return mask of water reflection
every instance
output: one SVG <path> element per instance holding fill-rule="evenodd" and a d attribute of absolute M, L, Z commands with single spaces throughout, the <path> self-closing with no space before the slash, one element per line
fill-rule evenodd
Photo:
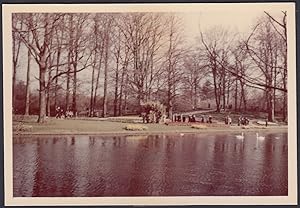
<path fill-rule="evenodd" d="M 255 133 L 247 133 L 242 140 L 236 139 L 234 134 L 186 134 L 181 136 L 176 134 L 164 135 L 122 136 L 92 136 L 40 137 L 14 137 L 13 155 L 14 164 L 14 196 L 161 196 L 215 195 L 287 195 L 287 134 L 283 133 L 262 135 L 266 138 L 257 142 Z"/>

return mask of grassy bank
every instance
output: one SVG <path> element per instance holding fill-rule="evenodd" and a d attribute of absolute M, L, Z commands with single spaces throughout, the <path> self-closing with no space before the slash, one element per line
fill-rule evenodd
<path fill-rule="evenodd" d="M 35 135 L 44 134 L 103 134 L 119 133 L 121 134 L 128 133 L 132 134 L 157 133 L 174 133 L 178 132 L 182 133 L 195 132 L 208 132 L 231 131 L 262 131 L 260 130 L 269 131 L 283 131 L 287 130 L 287 126 L 266 127 L 262 126 L 255 126 L 253 125 L 249 126 L 245 129 L 239 126 L 231 126 L 231 127 L 223 125 L 213 126 L 207 126 L 199 128 L 195 128 L 195 126 L 185 125 L 176 125 L 154 124 L 134 124 L 127 118 L 123 121 L 116 121 L 108 119 L 105 120 L 101 119 L 62 119 L 48 118 L 46 122 L 42 124 L 36 123 L 36 117 L 21 117 L 17 118 L 14 118 L 13 126 L 14 134 L 31 134 Z"/>

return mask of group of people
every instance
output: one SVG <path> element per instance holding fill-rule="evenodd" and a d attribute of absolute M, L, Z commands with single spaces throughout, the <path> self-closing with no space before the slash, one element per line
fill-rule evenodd
<path fill-rule="evenodd" d="M 63 118 L 72 118 L 74 115 L 73 111 L 69 110 L 71 109 L 66 110 L 65 114 L 64 111 L 60 106 L 57 106 L 56 109 L 56 116 L 54 116 L 58 119 L 59 117 L 60 119 Z"/>
<path fill-rule="evenodd" d="M 249 124 L 250 120 L 246 117 L 240 116 L 238 119 L 238 126 L 242 125 L 246 125 L 245 126 Z"/>
<path fill-rule="evenodd" d="M 238 118 L 238 126 L 242 125 L 246 125 L 245 126 L 249 124 L 250 121 L 247 117 L 241 116 Z M 232 119 L 229 115 L 225 117 L 225 124 L 227 125 L 231 125 L 232 123 Z"/>
<path fill-rule="evenodd" d="M 203 114 L 201 117 L 201 123 L 206 123 L 204 122 L 208 123 L 212 123 L 212 116 L 210 115 L 207 117 L 206 118 Z"/>
<path fill-rule="evenodd" d="M 238 118 L 238 126 L 246 126 L 248 125 L 250 121 L 247 117 L 241 116 Z M 232 119 L 229 115 L 225 117 L 225 124 L 227 125 L 231 125 L 232 123 Z"/>
<path fill-rule="evenodd" d="M 178 114 L 174 115 L 174 122 L 196 122 L 196 116 L 194 115 L 187 115 L 189 116 L 183 115 L 176 115 Z M 202 115 L 201 118 L 201 123 L 212 123 L 212 116 L 210 115 L 206 117 L 207 116 Z"/>
<path fill-rule="evenodd" d="M 181 115 L 174 115 L 174 122 L 196 122 L 196 116 L 194 115 L 187 115 L 189 116 Z"/>
<path fill-rule="evenodd" d="M 54 117 L 59 118 L 64 118 L 64 113 L 63 109 L 59 106 L 57 106 L 56 109 L 56 116 Z"/>
<path fill-rule="evenodd" d="M 159 123 L 160 120 L 163 116 L 161 112 L 157 110 L 153 109 L 155 110 L 151 110 L 148 112 L 143 112 L 142 111 L 141 116 L 143 120 L 143 123 Z"/>
<path fill-rule="evenodd" d="M 241 116 L 238 118 L 238 126 L 246 126 L 248 125 L 250 121 L 247 117 Z M 225 117 L 225 124 L 227 125 L 231 125 L 232 123 L 232 119 L 229 115 Z"/>

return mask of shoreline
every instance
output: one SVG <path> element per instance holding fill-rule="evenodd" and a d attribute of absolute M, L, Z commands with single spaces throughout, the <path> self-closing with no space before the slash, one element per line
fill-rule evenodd
<path fill-rule="evenodd" d="M 125 130 L 123 131 L 96 131 L 98 132 L 90 131 L 85 131 L 77 132 L 71 131 L 51 132 L 47 131 L 43 132 L 13 132 L 13 137 L 18 136 L 55 136 L 60 135 L 64 136 L 77 135 L 87 135 L 91 136 L 110 135 L 137 135 L 170 134 L 178 134 L 183 133 L 187 134 L 204 133 L 213 133 L 236 132 L 269 132 L 267 131 L 276 132 L 288 132 L 288 127 L 286 126 L 278 126 L 276 127 L 258 128 L 254 128 L 244 129 L 235 127 L 223 128 L 218 128 L 198 129 L 194 129 L 170 130 L 156 130 L 148 131 L 150 130 L 136 131 Z"/>

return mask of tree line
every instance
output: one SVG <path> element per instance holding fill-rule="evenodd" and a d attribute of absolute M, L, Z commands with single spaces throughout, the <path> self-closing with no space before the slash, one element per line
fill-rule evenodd
<path fill-rule="evenodd" d="M 38 73 L 33 76 L 39 81 L 38 98 L 38 122 L 44 122 L 46 117 L 51 115 L 55 110 L 57 106 L 63 106 L 65 111 L 70 110 L 76 115 L 83 109 L 78 109 L 78 104 L 84 99 L 88 116 L 100 116 L 105 117 L 109 115 L 118 116 L 126 114 L 128 109 L 135 109 L 137 113 L 144 103 L 150 101 L 159 101 L 166 106 L 167 116 L 171 117 L 174 111 L 179 111 L 185 109 L 197 109 L 200 100 L 212 99 L 217 112 L 229 108 L 236 111 L 248 111 L 252 105 L 251 101 L 261 95 L 262 106 L 255 110 L 267 111 L 269 121 L 274 121 L 276 108 L 283 119 L 287 120 L 287 25 L 286 20 L 287 14 L 283 11 L 281 16 L 274 17 L 266 11 L 253 27 L 251 33 L 244 37 L 229 29 L 217 26 L 205 31 L 200 31 L 194 43 L 189 43 L 184 32 L 184 26 L 182 18 L 175 13 L 16 13 L 12 15 L 13 55 L 13 108 L 18 107 L 16 88 L 18 84 L 16 76 L 18 70 L 26 70 L 25 95 L 23 102 L 25 106 L 24 115 L 30 114 L 31 85 L 32 81 L 31 72 L 33 61 L 38 67 Z M 18 66 L 21 58 L 27 57 L 27 65 Z M 84 71 L 88 76 L 88 80 L 81 78 Z M 22 52 L 21 47 L 26 49 L 26 57 Z"/>

